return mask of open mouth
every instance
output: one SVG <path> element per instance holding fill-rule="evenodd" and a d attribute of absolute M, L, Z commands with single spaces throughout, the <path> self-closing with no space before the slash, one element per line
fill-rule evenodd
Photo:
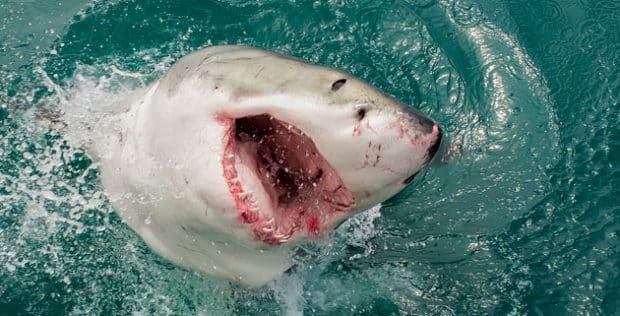
<path fill-rule="evenodd" d="M 231 121 L 228 134 L 225 140 L 225 151 L 222 163 L 225 177 L 231 193 L 234 198 L 240 221 L 251 226 L 256 239 L 272 245 L 284 244 L 296 233 L 305 231 L 310 236 L 318 236 L 325 227 L 336 222 L 355 206 L 355 199 L 336 171 L 320 153 L 311 138 L 292 125 L 266 114 L 238 118 Z"/>

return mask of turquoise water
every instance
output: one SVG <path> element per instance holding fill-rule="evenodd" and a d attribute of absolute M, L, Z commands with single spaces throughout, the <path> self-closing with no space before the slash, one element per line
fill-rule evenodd
<path fill-rule="evenodd" d="M 620 151 L 620 4 L 614 0 L 533 1 L 519 0 L 287 1 L 85 1 L 0 0 L 0 315 L 114 314 L 144 314 L 467 315 L 499 314 L 610 315 L 620 314 Z M 349 71 L 440 121 L 451 138 L 463 146 L 463 156 L 418 177 L 406 190 L 377 209 L 356 216 L 320 242 L 297 252 L 297 269 L 262 289 L 247 289 L 180 269 L 157 256 L 117 217 L 102 191 L 96 167 L 81 148 L 73 148 L 60 134 L 36 124 L 34 109 L 90 107 L 122 95 L 159 77 L 176 59 L 203 46 L 238 43 L 258 46 Z"/>

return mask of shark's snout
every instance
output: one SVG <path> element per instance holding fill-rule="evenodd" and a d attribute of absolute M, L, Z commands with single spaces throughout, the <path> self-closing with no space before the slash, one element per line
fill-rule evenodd
<path fill-rule="evenodd" d="M 438 124 L 437 127 L 438 134 L 436 142 L 429 148 L 428 153 L 429 161 L 428 166 L 437 166 L 445 162 L 453 156 L 454 152 L 451 151 L 455 148 L 453 142 L 447 137 L 443 133 Z M 457 150 L 461 147 L 456 146 Z"/>
<path fill-rule="evenodd" d="M 404 116 L 410 125 L 423 134 L 431 134 L 433 131 L 433 127 L 437 124 L 434 120 L 422 113 L 415 109 L 402 104 L 400 104 L 400 112 L 404 114 Z"/>
<path fill-rule="evenodd" d="M 410 123 L 418 130 L 425 135 L 428 135 L 431 139 L 431 144 L 428 148 L 426 157 L 428 162 L 432 162 L 442 146 L 442 138 L 443 134 L 440 125 L 432 119 L 425 115 L 411 108 L 406 109 L 409 119 Z"/>
<path fill-rule="evenodd" d="M 418 124 L 421 131 L 427 134 L 433 133 L 434 129 L 434 126 L 437 125 L 433 120 L 426 116 L 420 113 L 414 112 L 413 112 L 411 116 L 412 116 L 412 120 Z"/>
<path fill-rule="evenodd" d="M 434 123 L 432 127 L 432 131 L 431 132 L 435 138 L 434 142 L 429 148 L 427 154 L 429 161 L 433 161 L 438 152 L 442 142 L 442 132 L 441 128 L 438 124 Z"/>

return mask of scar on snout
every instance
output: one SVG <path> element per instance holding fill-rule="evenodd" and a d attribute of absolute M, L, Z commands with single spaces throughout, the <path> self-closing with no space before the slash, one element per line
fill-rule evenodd
<path fill-rule="evenodd" d="M 374 144 L 370 141 L 368 144 L 368 150 L 365 155 L 365 159 L 362 168 L 365 167 L 376 167 L 380 161 L 381 157 L 381 144 Z"/>

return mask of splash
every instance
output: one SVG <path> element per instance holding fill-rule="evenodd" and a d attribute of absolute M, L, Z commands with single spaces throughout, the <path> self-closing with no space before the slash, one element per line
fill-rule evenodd
<path fill-rule="evenodd" d="M 190 272 L 175 267 L 153 254 L 149 249 L 114 213 L 99 181 L 97 167 L 85 149 L 94 128 L 106 128 L 99 125 L 110 111 L 116 111 L 115 106 L 135 88 L 144 84 L 145 73 L 125 71 L 113 64 L 102 65 L 78 65 L 75 76 L 59 84 L 41 68 L 35 68 L 41 85 L 53 93 L 37 102 L 45 106 L 29 108 L 25 111 L 7 107 L 0 112 L 0 134 L 3 138 L 0 149 L 0 215 L 3 219 L 0 231 L 0 276 L 5 281 L 0 287 L 0 293 L 4 293 L 1 302 L 7 308 L 25 306 L 38 313 L 96 314 L 107 313 L 121 306 L 138 313 L 154 313 L 173 314 L 188 307 L 174 304 L 177 296 L 171 297 L 169 293 L 180 290 L 193 302 L 194 309 L 216 311 L 225 314 L 230 306 L 227 283 L 216 280 L 206 280 Z M 47 295 L 39 295 L 31 291 L 26 284 L 32 284 L 46 291 Z"/>

